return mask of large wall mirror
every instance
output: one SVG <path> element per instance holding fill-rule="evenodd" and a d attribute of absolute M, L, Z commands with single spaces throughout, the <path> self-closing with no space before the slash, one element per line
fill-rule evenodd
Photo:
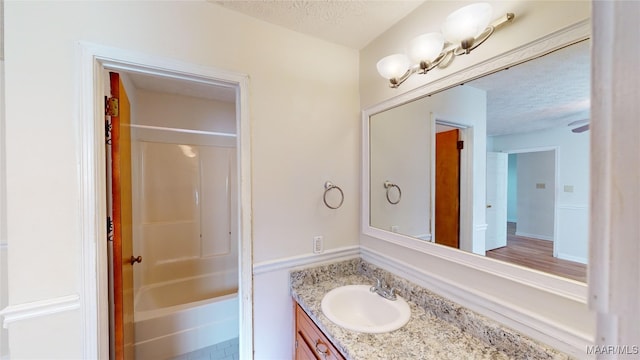
<path fill-rule="evenodd" d="M 590 42 L 586 34 L 562 43 L 547 44 L 552 50 L 545 50 L 538 44 L 530 58 L 507 63 L 469 81 L 457 80 L 440 89 L 411 98 L 402 99 L 365 111 L 363 185 L 368 191 L 368 198 L 363 200 L 364 233 L 391 240 L 398 239 L 412 247 L 443 246 L 517 265 L 514 269 L 526 268 L 577 282 L 585 282 L 588 251 L 590 76 Z"/>

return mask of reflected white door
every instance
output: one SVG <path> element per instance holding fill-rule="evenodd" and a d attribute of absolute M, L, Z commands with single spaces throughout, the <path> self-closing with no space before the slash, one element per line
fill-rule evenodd
<path fill-rule="evenodd" d="M 486 219 L 488 227 L 486 233 L 486 251 L 506 246 L 507 244 L 507 191 L 508 169 L 508 154 L 504 153 L 491 152 L 487 152 L 487 158 L 486 169 L 487 173 L 486 184 Z"/>

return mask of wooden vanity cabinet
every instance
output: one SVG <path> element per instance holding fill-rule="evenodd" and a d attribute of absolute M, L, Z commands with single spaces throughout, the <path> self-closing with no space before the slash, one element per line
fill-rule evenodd
<path fill-rule="evenodd" d="M 298 304 L 294 300 L 295 332 L 295 360 L 346 360 L 337 350 Z"/>

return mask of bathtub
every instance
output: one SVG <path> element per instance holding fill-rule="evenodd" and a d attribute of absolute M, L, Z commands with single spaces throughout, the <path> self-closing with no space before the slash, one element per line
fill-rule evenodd
<path fill-rule="evenodd" d="M 237 277 L 227 272 L 189 278 L 142 287 L 137 293 L 134 300 L 135 356 L 137 360 L 165 359 L 196 350 L 238 337 L 239 331 Z"/>

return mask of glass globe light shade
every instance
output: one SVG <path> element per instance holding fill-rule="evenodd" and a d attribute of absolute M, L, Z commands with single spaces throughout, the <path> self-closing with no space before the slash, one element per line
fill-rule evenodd
<path fill-rule="evenodd" d="M 474 38 L 480 34 L 486 29 L 490 22 L 493 14 L 492 8 L 490 4 L 486 3 L 476 3 L 465 6 L 451 13 L 446 19 L 442 27 L 442 32 L 446 40 L 456 45 L 466 39 Z"/>
<path fill-rule="evenodd" d="M 442 34 L 435 32 L 421 35 L 413 39 L 409 44 L 409 56 L 414 63 L 419 63 L 422 61 L 433 61 L 442 51 L 445 39 Z"/>
<path fill-rule="evenodd" d="M 387 79 L 399 78 L 404 75 L 410 66 L 410 62 L 408 57 L 404 54 L 394 54 L 385 57 L 378 61 L 377 66 L 378 71 L 381 76 Z"/>

